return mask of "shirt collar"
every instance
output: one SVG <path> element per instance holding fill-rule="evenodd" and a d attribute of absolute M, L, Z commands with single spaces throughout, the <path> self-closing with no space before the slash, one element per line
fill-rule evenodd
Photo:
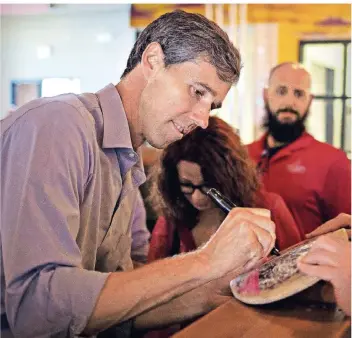
<path fill-rule="evenodd" d="M 313 136 L 306 131 L 304 131 L 300 137 L 299 137 L 294 141 L 288 144 L 287 146 L 290 146 L 291 149 L 295 149 L 305 147 L 307 147 L 312 141 L 314 139 Z M 264 149 L 268 146 L 266 146 L 267 142 L 268 132 L 267 132 L 259 138 L 258 141 L 257 141 L 261 148 Z"/>
<path fill-rule="evenodd" d="M 96 93 L 98 98 L 103 117 L 103 139 L 102 148 L 111 148 L 120 149 L 117 153 L 120 166 L 123 167 L 123 172 L 125 173 L 133 167 L 132 171 L 133 183 L 134 185 L 138 186 L 146 180 L 142 158 L 141 150 L 134 151 L 132 145 L 131 137 L 128 123 L 125 111 L 119 94 L 116 88 L 113 84 L 110 84 Z"/>
<path fill-rule="evenodd" d="M 311 135 L 305 131 L 304 131 L 300 137 L 299 137 L 294 141 L 285 146 L 279 151 L 274 155 L 272 157 L 273 159 L 277 159 L 291 154 L 293 152 L 300 149 L 308 147 L 314 139 L 312 135 Z M 262 150 L 266 151 L 266 139 L 268 135 L 268 133 L 266 133 L 259 141 L 262 146 Z"/>
<path fill-rule="evenodd" d="M 128 148 L 133 149 L 132 145 L 130 132 L 126 114 L 122 102 L 121 98 L 116 88 L 113 84 L 110 84 L 105 87 L 96 93 L 98 97 L 103 117 L 103 139 L 102 148 Z"/>

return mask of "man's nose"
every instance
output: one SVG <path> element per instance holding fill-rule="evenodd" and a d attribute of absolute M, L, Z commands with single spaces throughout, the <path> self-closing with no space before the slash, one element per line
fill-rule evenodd
<path fill-rule="evenodd" d="M 190 118 L 199 126 L 204 129 L 208 127 L 210 110 L 210 106 L 208 104 L 204 104 L 200 105 L 201 104 L 197 105 L 196 105 L 192 111 L 191 114 Z"/>
<path fill-rule="evenodd" d="M 296 108 L 296 103 L 297 99 L 294 94 L 293 92 L 289 92 L 289 93 L 286 98 L 287 99 L 285 103 L 286 103 L 287 107 L 288 107 L 295 110 Z"/>

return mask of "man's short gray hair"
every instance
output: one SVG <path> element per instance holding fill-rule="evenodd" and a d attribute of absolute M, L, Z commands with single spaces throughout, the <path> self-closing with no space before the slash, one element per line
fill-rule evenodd
<path fill-rule="evenodd" d="M 176 10 L 172 12 L 164 14 L 150 24 L 143 30 L 135 43 L 128 59 L 126 68 L 121 77 L 123 78 L 137 66 L 141 61 L 142 54 L 148 45 L 153 42 L 157 42 L 161 45 L 164 55 L 164 62 L 166 67 L 173 64 L 179 64 L 188 61 L 194 61 L 201 58 L 214 66 L 220 79 L 225 82 L 233 84 L 237 82 L 239 78 L 241 69 L 241 59 L 239 51 L 234 47 L 227 34 L 218 25 L 204 17 L 203 15 L 190 13 L 180 10 Z"/>

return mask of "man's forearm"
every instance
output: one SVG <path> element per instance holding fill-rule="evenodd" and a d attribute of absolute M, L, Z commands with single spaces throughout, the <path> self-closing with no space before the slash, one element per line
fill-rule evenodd
<path fill-rule="evenodd" d="M 137 330 L 141 330 L 151 328 L 156 328 L 178 323 L 195 318 L 208 312 L 227 301 L 233 298 L 230 286 L 230 281 L 244 271 L 241 269 L 231 271 L 231 272 L 220 278 L 213 280 L 193 289 L 174 299 L 156 308 L 141 314 L 135 320 L 134 325 Z"/>
<path fill-rule="evenodd" d="M 93 334 L 118 323 L 129 319 L 163 304 L 170 300 L 212 280 L 222 277 L 232 271 L 252 268 L 258 261 L 269 253 L 275 242 L 275 226 L 269 217 L 256 214 L 257 209 L 236 208 L 231 211 L 209 242 L 197 251 L 176 257 L 158 261 L 130 272 L 112 273 L 108 278 L 100 294 L 92 314 L 83 333 Z"/>
<path fill-rule="evenodd" d="M 208 312 L 212 309 L 212 307 L 207 296 L 196 290 L 192 290 L 164 304 L 137 316 L 134 322 L 134 325 L 137 330 L 141 330 L 151 328 L 155 329 L 178 323 L 195 318 Z"/>
<path fill-rule="evenodd" d="M 201 285 L 212 279 L 211 271 L 205 257 L 198 252 L 193 252 L 188 254 L 155 262 L 130 272 L 123 272 L 113 273 L 109 276 L 99 297 L 92 314 L 84 331 L 85 334 L 93 334 L 120 322 L 127 320 L 153 308 L 169 301 L 173 298 Z"/>

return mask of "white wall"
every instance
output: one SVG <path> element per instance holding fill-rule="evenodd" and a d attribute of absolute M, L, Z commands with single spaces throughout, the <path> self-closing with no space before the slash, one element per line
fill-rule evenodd
<path fill-rule="evenodd" d="M 238 85 L 230 91 L 224 102 L 223 107 L 217 115 L 223 119 L 234 127 L 238 129 L 242 140 L 246 144 L 251 142 L 258 138 L 262 131 L 261 126 L 264 115 L 263 89 L 266 85 L 268 76 L 271 68 L 277 64 L 277 39 L 278 29 L 276 24 L 254 24 L 246 26 L 245 41 L 239 41 L 234 45 L 240 50 L 243 66 L 240 79 Z"/>
<path fill-rule="evenodd" d="M 63 13 L 55 15 L 50 14 L 37 16 L 5 16 L 1 18 L 1 106 L 0 117 L 5 116 L 10 108 L 10 85 L 12 80 L 32 80 L 55 77 L 71 77 L 80 79 L 82 92 L 99 90 L 110 82 L 117 83 L 125 67 L 128 56 L 135 40 L 135 29 L 129 27 L 130 6 L 121 4 L 103 12 L 89 11 Z M 52 49 L 52 56 L 47 59 L 38 60 L 36 48 L 40 45 L 50 45 Z M 96 34 L 110 33 L 114 39 L 107 43 L 100 43 L 96 41 Z"/>
<path fill-rule="evenodd" d="M 135 29 L 129 27 L 130 5 L 115 5 L 100 12 L 93 10 L 98 6 L 80 5 L 57 5 L 56 15 L 51 14 L 18 16 L 6 16 L 1 18 L 1 55 L 2 59 L 1 94 L 1 108 L 0 117 L 5 116 L 11 107 L 10 102 L 10 85 L 12 80 L 32 80 L 57 77 L 66 77 L 79 78 L 82 92 L 95 92 L 110 82 L 117 83 L 125 67 L 128 56 L 135 40 Z M 252 142 L 258 135 L 264 111 L 262 97 L 262 91 L 271 67 L 277 63 L 277 25 L 273 24 L 247 25 L 244 42 L 237 39 L 236 46 L 240 48 L 243 66 L 241 78 L 236 89 L 232 89 L 225 101 L 223 107 L 218 115 L 240 130 L 240 134 L 244 143 Z M 52 49 L 52 56 L 47 59 L 38 60 L 36 47 L 42 45 L 50 45 Z M 96 39 L 96 34 L 109 33 L 114 37 L 112 41 L 104 44 L 98 43 Z"/>

